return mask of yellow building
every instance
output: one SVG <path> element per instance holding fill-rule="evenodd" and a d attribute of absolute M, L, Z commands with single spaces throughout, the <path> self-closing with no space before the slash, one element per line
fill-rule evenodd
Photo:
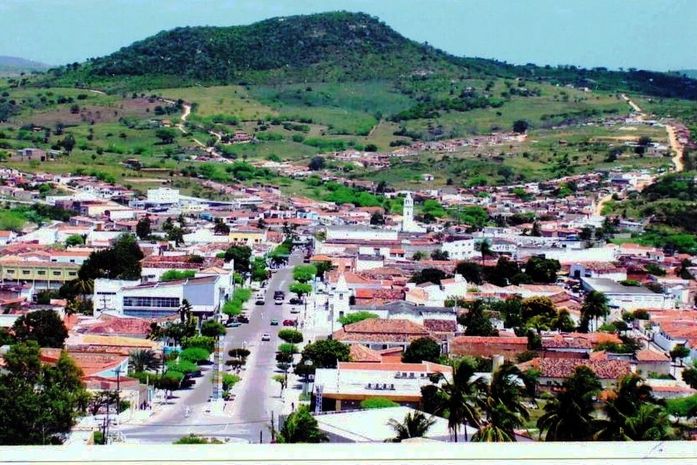
<path fill-rule="evenodd" d="M 73 263 L 63 263 L 43 261 L 24 261 L 16 260 L 0 260 L 0 278 L 4 281 L 45 282 L 50 286 L 51 283 L 62 284 L 67 281 L 76 279 L 80 265 Z"/>
<path fill-rule="evenodd" d="M 232 243 L 244 244 L 249 245 L 258 244 L 262 243 L 266 241 L 266 230 L 256 230 L 251 229 L 249 230 L 234 230 L 230 231 L 229 236 L 229 241 Z"/>

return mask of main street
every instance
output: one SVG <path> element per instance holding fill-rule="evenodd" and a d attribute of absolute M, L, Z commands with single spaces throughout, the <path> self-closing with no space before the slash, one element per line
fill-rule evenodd
<path fill-rule="evenodd" d="M 199 435 L 235 439 L 258 443 L 261 431 L 265 443 L 269 441 L 272 410 L 275 416 L 281 410 L 280 385 L 271 379 L 276 369 L 275 353 L 279 342 L 277 335 L 284 319 L 293 318 L 288 305 L 275 305 L 273 298 L 274 291 L 283 289 L 286 293 L 286 302 L 289 297 L 288 287 L 292 281 L 292 267 L 302 262 L 302 253 L 296 252 L 291 255 L 288 266 L 276 271 L 269 281 L 265 293 L 265 303 L 262 307 L 253 305 L 256 298 L 253 294 L 249 313 L 250 322 L 235 328 L 228 328 L 224 341 L 225 355 L 230 348 L 246 346 L 251 352 L 245 368 L 240 375 L 242 379 L 232 391 L 236 396 L 222 415 L 213 415 L 208 412 L 210 404 L 208 400 L 212 391 L 212 368 L 207 369 L 204 375 L 196 380 L 195 386 L 191 390 L 175 391 L 175 405 L 167 405 L 141 425 L 122 425 L 121 430 L 129 442 L 170 443 L 183 436 L 193 433 Z M 261 342 L 263 333 L 271 335 L 271 341 Z M 279 326 L 270 326 L 271 319 L 279 320 Z M 190 408 L 190 416 L 186 416 L 186 409 Z"/>

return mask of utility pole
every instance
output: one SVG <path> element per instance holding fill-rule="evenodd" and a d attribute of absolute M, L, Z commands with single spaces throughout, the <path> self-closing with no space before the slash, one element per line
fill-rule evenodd
<path fill-rule="evenodd" d="M 271 411 L 271 438 L 272 442 L 275 442 L 275 426 L 274 415 L 274 411 Z"/>

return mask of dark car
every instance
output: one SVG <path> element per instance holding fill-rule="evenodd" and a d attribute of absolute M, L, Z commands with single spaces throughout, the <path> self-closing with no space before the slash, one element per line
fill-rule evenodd
<path fill-rule="evenodd" d="M 261 299 L 255 301 L 255 305 L 260 306 L 261 306 L 265 305 L 265 301 Z"/>
<path fill-rule="evenodd" d="M 273 326 L 277 326 L 279 323 L 280 322 L 276 319 L 272 319 L 270 322 L 271 325 Z"/>
<path fill-rule="evenodd" d="M 239 315 L 237 318 L 237 320 L 239 323 L 243 323 L 245 324 L 249 323 L 249 319 L 248 317 L 243 315 Z"/>
<path fill-rule="evenodd" d="M 283 326 L 297 326 L 297 320 L 289 319 L 287 319 L 283 321 Z"/>
<path fill-rule="evenodd" d="M 290 304 L 293 305 L 297 305 L 302 304 L 302 300 L 298 298 L 291 298 L 289 301 Z"/>

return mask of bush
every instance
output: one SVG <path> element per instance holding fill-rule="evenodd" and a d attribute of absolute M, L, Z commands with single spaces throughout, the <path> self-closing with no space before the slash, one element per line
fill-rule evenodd
<path fill-rule="evenodd" d="M 381 397 L 374 397 L 372 398 L 367 398 L 360 402 L 360 407 L 364 409 L 377 409 L 394 407 L 398 407 L 399 404 L 389 399 Z"/>
<path fill-rule="evenodd" d="M 194 363 L 198 363 L 208 361 L 210 354 L 207 350 L 199 347 L 190 347 L 182 351 L 179 356 L 181 360 L 186 360 Z"/>
<path fill-rule="evenodd" d="M 302 333 L 296 330 L 290 329 L 283 329 L 278 332 L 278 337 L 287 343 L 291 343 L 295 344 L 299 343 L 303 341 L 303 337 Z"/>
<path fill-rule="evenodd" d="M 252 290 L 245 288 L 237 288 L 234 292 L 231 299 L 224 304 L 223 309 L 223 313 L 229 316 L 236 316 L 240 314 L 242 310 L 244 303 L 250 299 L 252 294 Z"/>
<path fill-rule="evenodd" d="M 672 399 L 666 399 L 666 408 L 669 413 L 676 416 L 683 417 L 687 416 L 688 412 L 693 412 L 697 410 L 697 395 L 693 395 L 688 397 Z"/>
<path fill-rule="evenodd" d="M 192 337 L 184 338 L 182 345 L 182 349 L 195 348 L 201 348 L 206 350 L 207 352 L 212 353 L 214 350 L 215 339 L 213 337 L 203 336 L 194 336 Z"/>
<path fill-rule="evenodd" d="M 227 373 L 223 375 L 223 379 L 222 381 L 223 385 L 223 389 L 226 391 L 232 388 L 235 384 L 241 380 L 242 379 L 238 376 L 234 374 L 229 374 Z"/>
<path fill-rule="evenodd" d="M 167 370 L 170 371 L 170 370 L 181 373 L 186 374 L 192 374 L 200 372 L 200 368 L 194 363 L 188 360 L 179 360 L 181 361 L 167 363 Z"/>
<path fill-rule="evenodd" d="M 178 280 L 182 279 L 193 278 L 196 272 L 192 270 L 177 270 L 173 269 L 165 272 L 160 276 L 160 281 L 164 282 Z"/>
<path fill-rule="evenodd" d="M 293 354 L 298 353 L 298 349 L 296 345 L 291 343 L 283 343 L 278 346 L 278 352 L 288 354 Z"/>
<path fill-rule="evenodd" d="M 374 318 L 378 318 L 378 315 L 367 311 L 358 311 L 360 312 L 351 313 L 344 316 L 340 317 L 338 321 L 344 326 L 365 320 L 366 319 Z"/>

